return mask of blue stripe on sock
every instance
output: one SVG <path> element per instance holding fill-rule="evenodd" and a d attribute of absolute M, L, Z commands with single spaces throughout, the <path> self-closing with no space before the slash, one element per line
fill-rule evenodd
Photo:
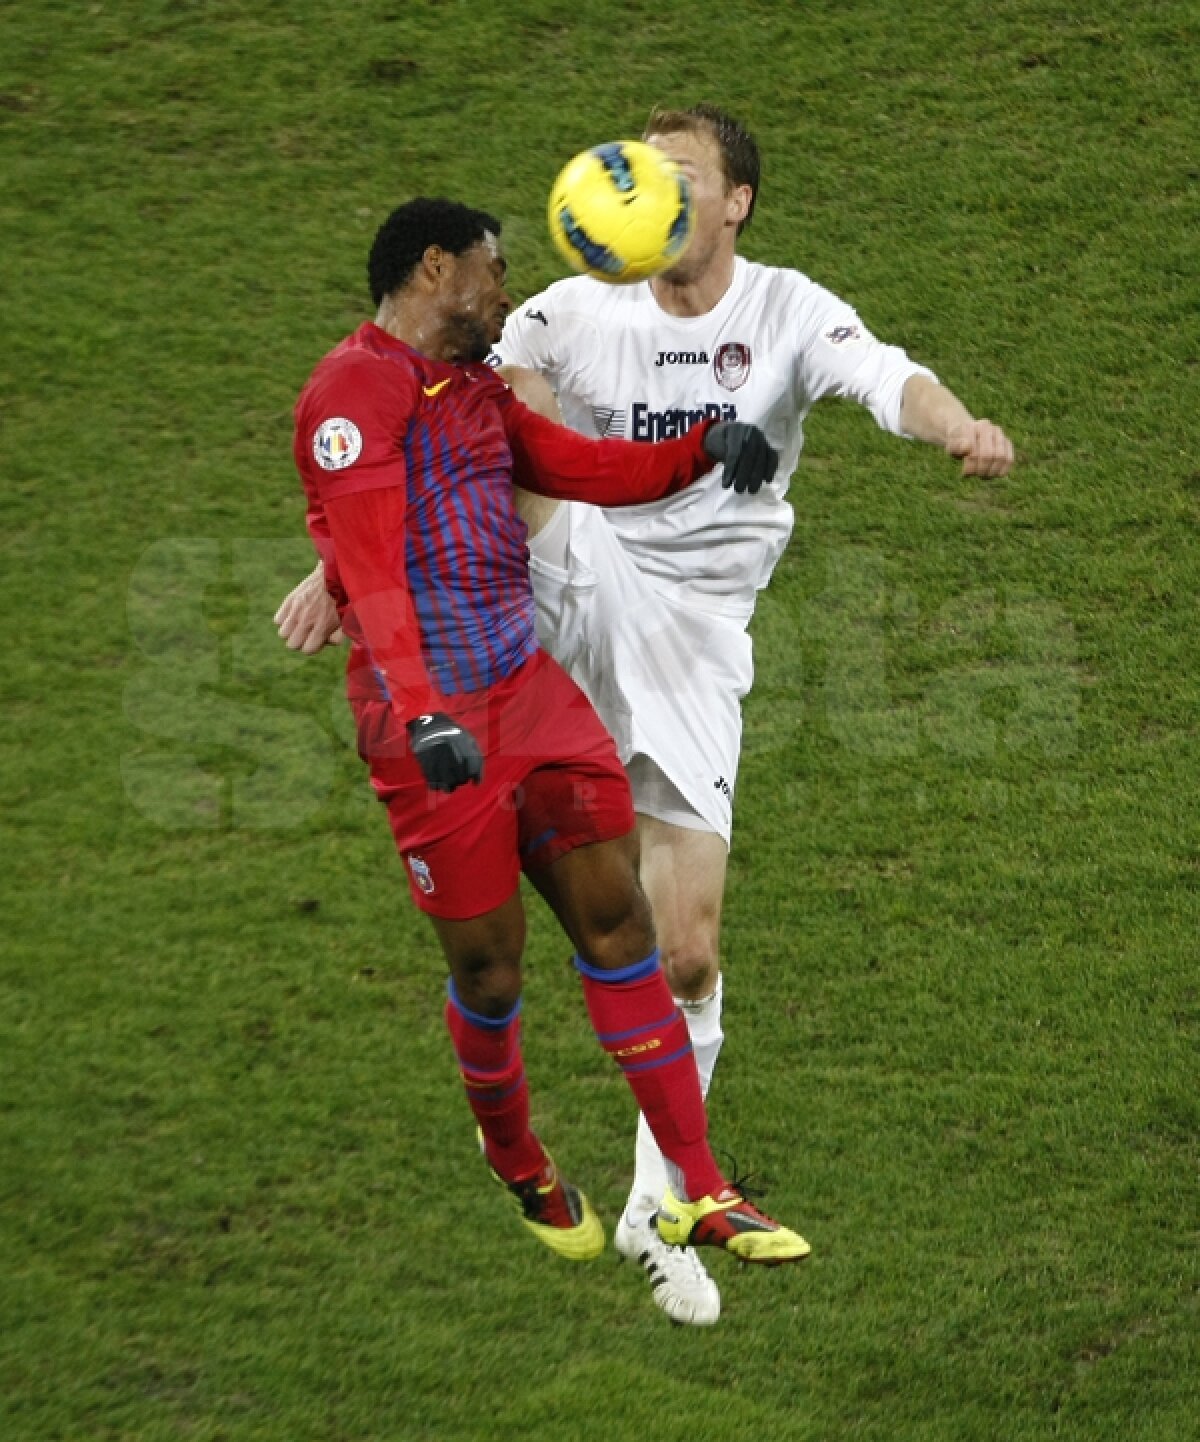
<path fill-rule="evenodd" d="M 468 1023 L 478 1028 L 491 1031 L 500 1031 L 507 1027 L 520 1013 L 522 1002 L 519 997 L 508 1014 L 500 1018 L 490 1018 L 474 1012 L 465 1006 L 458 994 L 452 976 L 447 981 L 447 991 L 450 1002 Z"/>
<path fill-rule="evenodd" d="M 573 963 L 582 976 L 602 984 L 615 985 L 630 984 L 647 978 L 660 968 L 660 953 L 657 946 L 646 958 L 627 967 L 615 970 L 608 970 L 594 967 L 587 963 L 577 954 L 573 959 Z"/>
<path fill-rule="evenodd" d="M 652 1030 L 666 1026 L 676 1019 L 678 1013 L 674 1009 L 669 1015 L 658 1021 L 641 1026 L 627 1031 L 609 1034 L 597 1034 L 598 1038 L 602 1044 L 613 1043 L 626 1040 Z"/>
<path fill-rule="evenodd" d="M 633 1074 L 648 1072 L 676 1061 L 683 1057 L 692 1053 L 692 1048 L 690 1043 L 669 1055 L 646 1062 L 629 1065 L 623 1065 L 618 1058 L 618 1063 L 626 1076 Z"/>
<path fill-rule="evenodd" d="M 511 1058 L 502 1068 L 486 1069 L 473 1066 L 459 1059 L 460 1070 L 467 1079 L 478 1079 L 485 1084 L 490 1084 L 496 1078 L 502 1078 L 508 1076 L 512 1069 Z"/>

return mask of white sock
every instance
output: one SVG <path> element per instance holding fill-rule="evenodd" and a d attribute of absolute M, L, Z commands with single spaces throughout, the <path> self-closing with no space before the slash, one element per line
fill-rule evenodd
<path fill-rule="evenodd" d="M 630 1223 L 636 1226 L 646 1222 L 659 1206 L 668 1185 L 677 1197 L 684 1198 L 683 1179 L 678 1169 L 664 1158 L 644 1117 L 639 1114 L 635 1147 L 635 1175 L 625 1211 Z M 716 988 L 710 996 L 697 1001 L 678 1001 L 689 1031 L 703 1095 L 707 1096 L 724 1036 L 721 1026 L 723 986 L 719 975 Z"/>

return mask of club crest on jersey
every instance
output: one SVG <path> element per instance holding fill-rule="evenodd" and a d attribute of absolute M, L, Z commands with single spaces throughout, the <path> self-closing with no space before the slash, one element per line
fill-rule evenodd
<path fill-rule="evenodd" d="M 318 428 L 313 439 L 313 456 L 319 466 L 328 471 L 337 471 L 352 465 L 360 456 L 362 449 L 362 436 L 356 425 L 347 418 L 335 417 L 326 420 Z"/>
<path fill-rule="evenodd" d="M 420 856 L 413 854 L 406 859 L 415 885 L 424 895 L 431 895 L 435 890 L 435 884 L 428 864 Z"/>
<path fill-rule="evenodd" d="M 748 378 L 751 366 L 751 352 L 749 347 L 743 343 L 727 342 L 717 348 L 713 360 L 713 367 L 716 380 L 724 388 L 733 392 L 743 386 Z"/>
<path fill-rule="evenodd" d="M 828 344 L 839 347 L 859 344 L 864 338 L 861 328 L 853 324 L 840 324 L 824 332 L 822 337 Z"/>

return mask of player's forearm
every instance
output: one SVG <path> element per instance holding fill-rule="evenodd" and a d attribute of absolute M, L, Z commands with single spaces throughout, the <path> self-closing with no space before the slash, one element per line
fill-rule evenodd
<path fill-rule="evenodd" d="M 337 588 L 338 577 L 333 543 L 324 506 L 319 501 L 310 500 L 306 513 L 305 524 L 318 556 L 317 564 L 307 580 L 317 579 L 332 592 Z"/>
<path fill-rule="evenodd" d="M 341 582 L 348 596 L 356 625 L 370 652 L 372 662 L 387 689 L 398 720 L 404 722 L 433 708 L 433 690 L 422 658 L 419 627 L 403 571 L 403 501 L 384 489 L 356 493 L 327 503 L 326 510 Z"/>
<path fill-rule="evenodd" d="M 713 422 L 704 420 L 679 439 L 649 444 L 615 440 L 590 440 L 522 409 L 509 433 L 514 457 L 514 479 L 523 487 L 542 496 L 586 501 L 596 505 L 617 506 L 653 501 L 677 492 L 712 469 L 715 461 L 704 449 L 703 439 Z"/>
<path fill-rule="evenodd" d="M 905 383 L 901 398 L 900 425 L 905 433 L 919 440 L 944 448 L 957 429 L 971 422 L 974 418 L 960 400 L 947 388 L 923 375 L 913 375 Z"/>
<path fill-rule="evenodd" d="M 992 478 L 1006 475 L 1013 464 L 1015 452 L 1012 442 L 1000 426 L 986 419 L 976 419 L 949 390 L 925 376 L 913 376 L 906 382 L 902 396 L 900 419 L 902 429 L 912 436 L 940 447 L 949 455 L 962 461 L 962 475 Z"/>

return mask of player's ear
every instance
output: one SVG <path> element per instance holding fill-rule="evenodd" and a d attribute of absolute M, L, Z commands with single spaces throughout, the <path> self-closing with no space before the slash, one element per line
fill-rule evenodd
<path fill-rule="evenodd" d="M 422 255 L 419 268 L 427 279 L 436 284 L 442 280 L 450 268 L 453 256 L 439 245 L 434 244 L 427 247 Z"/>
<path fill-rule="evenodd" d="M 730 188 L 727 194 L 727 222 L 734 225 L 740 225 L 747 219 L 753 199 L 753 189 L 748 185 L 735 185 Z"/>

